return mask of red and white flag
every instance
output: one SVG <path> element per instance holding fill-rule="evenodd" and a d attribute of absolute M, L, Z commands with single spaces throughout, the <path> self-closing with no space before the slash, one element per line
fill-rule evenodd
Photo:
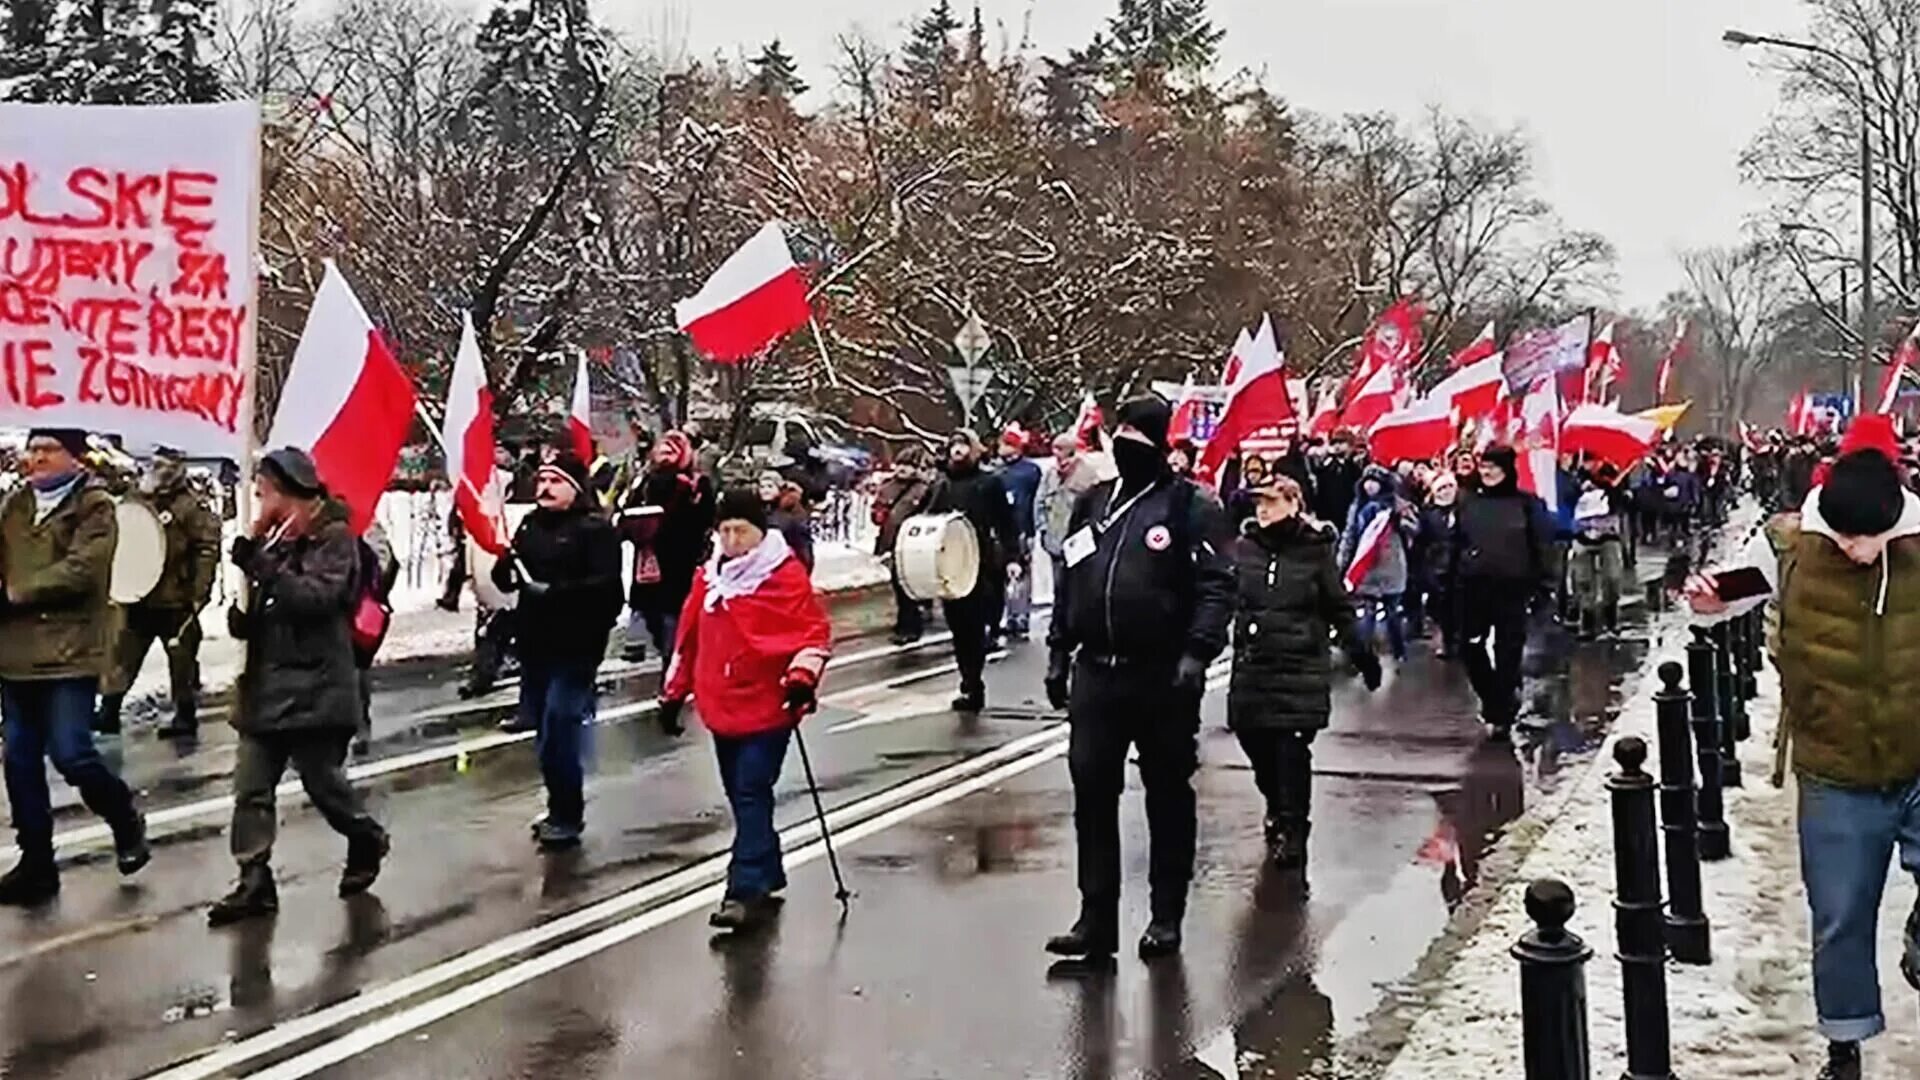
<path fill-rule="evenodd" d="M 1495 324 L 1490 320 L 1479 336 L 1470 345 L 1453 355 L 1449 363 L 1449 371 L 1456 371 L 1471 366 L 1494 356 L 1499 352 L 1495 337 Z"/>
<path fill-rule="evenodd" d="M 1448 402 L 1460 421 L 1477 421 L 1492 415 L 1509 395 L 1503 367 L 1503 354 L 1495 352 L 1456 370 L 1430 391 L 1428 398 Z"/>
<path fill-rule="evenodd" d="M 1221 377 L 1221 385 L 1230 386 L 1238 379 L 1246 358 L 1253 348 L 1253 334 L 1242 327 L 1231 349 Z"/>
<path fill-rule="evenodd" d="M 1083 450 L 1097 450 L 1101 448 L 1105 437 L 1103 416 L 1094 394 L 1090 391 L 1085 394 L 1076 420 L 1074 430 L 1079 448 Z"/>
<path fill-rule="evenodd" d="M 347 504 L 353 529 L 358 535 L 372 522 L 379 499 L 390 481 L 415 417 L 416 390 L 335 265 L 329 260 L 284 384 L 269 438 L 270 448 L 293 446 L 309 452 L 329 493 Z"/>
<path fill-rule="evenodd" d="M 462 334 L 449 384 L 442 434 L 447 474 L 453 486 L 454 504 L 467 534 L 483 549 L 497 556 L 507 549 L 501 506 L 494 504 L 499 495 L 495 482 L 495 441 L 493 400 L 471 318 L 463 318 Z"/>
<path fill-rule="evenodd" d="M 1178 400 L 1173 408 L 1168 438 L 1171 445 L 1186 441 L 1193 441 L 1202 404 L 1195 395 L 1193 378 L 1190 372 L 1184 383 Z"/>
<path fill-rule="evenodd" d="M 1306 434 L 1315 437 L 1329 437 L 1338 429 L 1340 417 L 1339 400 L 1337 386 L 1332 380 L 1327 380 L 1322 383 L 1318 404 L 1306 426 Z"/>
<path fill-rule="evenodd" d="M 1280 352 L 1271 320 L 1264 317 L 1259 330 L 1254 336 L 1233 379 L 1226 386 L 1227 399 L 1217 428 L 1207 445 L 1195 473 L 1204 482 L 1217 484 L 1222 468 L 1249 435 L 1262 428 L 1282 426 L 1295 419 L 1288 389 L 1284 358 Z"/>
<path fill-rule="evenodd" d="M 675 303 L 676 321 L 702 355 L 723 363 L 737 362 L 759 355 L 785 335 L 806 324 L 812 315 L 804 275 L 795 263 L 779 221 L 769 222 L 721 265 L 695 296 Z"/>
<path fill-rule="evenodd" d="M 1371 570 L 1381 558 L 1394 525 L 1395 511 L 1390 507 L 1379 510 L 1357 539 L 1352 561 L 1344 574 L 1344 582 L 1350 593 L 1357 591 Z"/>
<path fill-rule="evenodd" d="M 1369 453 L 1375 463 L 1391 466 L 1407 460 L 1424 461 L 1443 455 L 1453 443 L 1455 431 L 1453 411 L 1447 399 L 1429 396 L 1406 407 L 1385 414 L 1373 425 L 1368 438 Z"/>
<path fill-rule="evenodd" d="M 1656 405 L 1663 404 L 1667 401 L 1671 378 L 1675 367 L 1679 361 L 1685 358 L 1689 347 L 1688 339 L 1689 327 L 1688 317 L 1683 314 L 1678 319 L 1674 339 L 1668 351 L 1663 357 L 1656 374 Z"/>
<path fill-rule="evenodd" d="M 583 463 L 590 465 L 595 460 L 594 440 L 592 432 L 591 385 L 587 355 L 583 349 L 579 354 L 576 378 L 572 391 L 568 421 L 569 444 L 573 453 Z"/>
<path fill-rule="evenodd" d="M 1589 348 L 1584 400 L 1591 401 L 1605 400 L 1610 389 L 1616 387 L 1624 372 L 1624 363 L 1615 344 L 1617 322 L 1609 322 L 1594 339 Z"/>
<path fill-rule="evenodd" d="M 1557 462 L 1559 445 L 1560 400 L 1555 379 L 1541 377 L 1521 401 L 1515 445 L 1518 461 L 1518 485 L 1524 490 L 1541 498 L 1550 512 L 1558 512 Z"/>
<path fill-rule="evenodd" d="M 1916 323 L 1912 332 L 1901 344 L 1883 379 L 1876 411 L 1881 414 L 1891 414 L 1898 398 L 1906 372 L 1912 367 L 1920 356 L 1920 323 Z"/>
<path fill-rule="evenodd" d="M 1603 405 L 1583 404 L 1571 411 L 1561 426 L 1558 449 L 1563 453 L 1584 453 L 1591 459 L 1613 465 L 1623 473 L 1641 460 L 1660 440 L 1663 431 L 1657 421 L 1625 414 Z"/>
<path fill-rule="evenodd" d="M 1375 422 L 1399 404 L 1405 387 L 1404 372 L 1390 364 L 1378 367 L 1352 397 L 1342 414 L 1340 425 L 1362 431 L 1369 431 Z"/>
<path fill-rule="evenodd" d="M 1356 360 L 1356 369 L 1350 383 L 1349 408 L 1381 370 L 1393 370 L 1402 380 L 1420 353 L 1422 341 L 1421 321 L 1425 310 L 1416 298 L 1404 297 L 1383 312 L 1365 335 Z"/>

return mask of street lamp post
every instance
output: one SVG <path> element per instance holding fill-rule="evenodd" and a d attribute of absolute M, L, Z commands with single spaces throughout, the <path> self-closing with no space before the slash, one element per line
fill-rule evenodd
<path fill-rule="evenodd" d="M 1758 45 L 1811 53 L 1832 60 L 1856 81 L 1861 118 L 1860 152 L 1861 228 L 1860 271 L 1861 370 L 1859 384 L 1865 394 L 1875 385 L 1875 342 L 1878 335 L 1874 319 L 1873 286 L 1873 156 L 1870 129 L 1871 107 L 1867 81 L 1857 66 L 1842 53 L 1814 43 L 1748 33 L 1730 28 L 1723 35 L 1724 42 L 1739 47 Z M 1855 414 L 1862 412 L 1864 403 L 1855 401 Z M 1837 391 L 1844 394 L 1847 388 L 1843 385 Z"/>

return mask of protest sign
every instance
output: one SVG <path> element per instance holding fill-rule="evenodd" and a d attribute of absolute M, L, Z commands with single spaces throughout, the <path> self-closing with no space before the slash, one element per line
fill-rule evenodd
<path fill-rule="evenodd" d="M 123 107 L 0 104 L 0 427 L 62 426 L 121 436 L 132 450 L 166 444 L 192 456 L 243 459 L 250 425 L 257 309 L 255 297 L 259 126 L 257 105 L 242 102 L 203 106 Z"/>

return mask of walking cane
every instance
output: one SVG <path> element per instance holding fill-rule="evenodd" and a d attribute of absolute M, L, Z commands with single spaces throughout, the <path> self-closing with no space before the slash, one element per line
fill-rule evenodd
<path fill-rule="evenodd" d="M 798 709 L 790 711 L 794 721 L 794 736 L 799 749 L 805 775 L 816 813 L 821 837 L 836 885 L 835 897 L 841 905 L 843 919 L 849 911 L 849 902 L 853 895 L 848 888 L 839 865 L 829 829 L 826 814 L 817 783 L 804 736 L 801 730 L 802 713 Z"/>

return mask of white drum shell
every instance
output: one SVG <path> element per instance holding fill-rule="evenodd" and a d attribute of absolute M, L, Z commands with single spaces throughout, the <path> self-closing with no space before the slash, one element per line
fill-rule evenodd
<path fill-rule="evenodd" d="M 114 604 L 131 605 L 144 599 L 159 582 L 164 571 L 167 547 L 164 527 L 157 515 L 145 504 L 129 500 L 116 502 L 117 540 L 112 564 L 109 595 Z"/>
<path fill-rule="evenodd" d="M 896 539 L 894 555 L 903 590 L 915 600 L 925 601 L 960 599 L 972 593 L 977 585 L 980 571 L 980 547 L 975 530 L 962 513 L 920 515 L 904 521 Z"/>

